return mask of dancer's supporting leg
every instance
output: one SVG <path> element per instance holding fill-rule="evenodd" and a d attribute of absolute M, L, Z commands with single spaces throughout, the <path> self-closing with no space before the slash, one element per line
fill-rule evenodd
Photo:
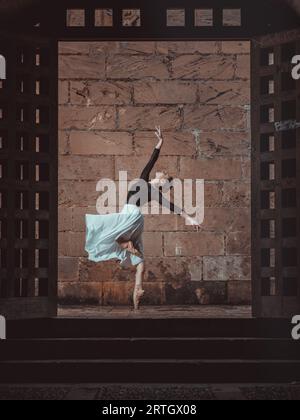
<path fill-rule="evenodd" d="M 144 295 L 143 284 L 145 269 L 145 264 L 146 263 L 142 262 L 136 266 L 136 280 L 133 298 L 134 302 L 134 309 L 138 311 L 139 307 L 140 301 L 143 295 Z"/>

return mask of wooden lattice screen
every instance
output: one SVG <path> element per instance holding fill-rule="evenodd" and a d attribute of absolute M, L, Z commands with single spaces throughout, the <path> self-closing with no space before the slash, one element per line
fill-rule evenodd
<path fill-rule="evenodd" d="M 1 271 L 0 282 L 0 304 L 1 314 L 18 317 L 27 316 L 48 316 L 56 313 L 57 237 L 57 49 L 55 44 L 44 41 L 37 42 L 29 39 L 17 39 L 1 36 L 0 53 L 6 58 L 7 70 L 7 78 L 0 83 L 0 224 L 1 229 L 0 242 Z"/>
<path fill-rule="evenodd" d="M 300 312 L 300 128 L 298 128 L 300 120 L 300 81 L 292 78 L 292 59 L 300 50 L 300 31 L 295 31 L 288 34 L 286 33 L 260 38 L 253 41 L 252 58 L 252 100 L 253 176 L 252 184 L 253 190 L 252 204 L 253 210 L 253 265 L 254 311 L 256 316 L 289 316 Z"/>

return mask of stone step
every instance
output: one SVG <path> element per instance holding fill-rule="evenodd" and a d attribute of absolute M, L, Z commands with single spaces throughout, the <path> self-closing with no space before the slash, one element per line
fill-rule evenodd
<path fill-rule="evenodd" d="M 190 338 L 197 337 L 201 338 L 218 337 L 226 337 L 277 338 L 291 338 L 292 323 L 290 319 L 197 319 L 193 318 L 151 319 L 92 319 L 54 318 L 52 319 L 17 321 L 9 321 L 7 327 L 7 332 L 8 338 L 83 338 L 106 337 L 132 337 L 136 338 L 143 337 L 186 337 Z"/>
<path fill-rule="evenodd" d="M 182 383 L 287 383 L 300 381 L 300 360 L 285 361 L 281 360 L 207 360 L 203 359 L 187 360 L 178 360 L 126 359 L 120 360 L 100 359 L 87 361 L 75 360 L 13 361 L 7 362 L 0 362 L 0 383 L 91 383 Z"/>
<path fill-rule="evenodd" d="M 57 359 L 66 360 L 71 359 L 86 360 L 102 358 L 121 359 L 210 359 L 250 359 L 287 360 L 291 359 L 300 360 L 300 341 L 294 341 L 290 339 L 231 338 L 104 338 L 83 339 L 32 339 L 0 341 L 0 361 L 11 360 L 38 360 Z"/>

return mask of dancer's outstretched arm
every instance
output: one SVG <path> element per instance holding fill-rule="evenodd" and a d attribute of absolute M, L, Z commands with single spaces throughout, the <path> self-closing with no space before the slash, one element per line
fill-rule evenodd
<path fill-rule="evenodd" d="M 160 205 L 167 209 L 170 209 L 171 212 L 178 215 L 182 216 L 184 212 L 180 207 L 176 206 L 176 205 L 165 198 L 161 191 L 158 191 L 159 196 L 158 201 Z"/>
<path fill-rule="evenodd" d="M 159 157 L 161 148 L 163 144 L 163 139 L 160 127 L 157 127 L 155 133 L 159 140 L 158 144 L 154 150 L 152 155 L 148 163 L 142 172 L 140 178 L 147 182 L 149 182 L 151 172 Z"/>
<path fill-rule="evenodd" d="M 161 191 L 159 191 L 159 204 L 168 209 L 173 213 L 178 215 L 185 219 L 187 224 L 194 227 L 196 231 L 199 231 L 200 227 L 200 225 L 198 221 L 190 216 L 182 209 L 171 202 L 164 197 Z"/>

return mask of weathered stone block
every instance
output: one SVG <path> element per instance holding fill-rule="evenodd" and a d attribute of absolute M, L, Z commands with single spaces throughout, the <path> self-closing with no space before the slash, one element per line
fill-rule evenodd
<path fill-rule="evenodd" d="M 246 132 L 224 132 L 201 132 L 199 138 L 199 145 L 197 149 L 198 155 L 200 157 L 204 157 L 212 159 L 221 156 L 227 157 L 240 156 L 244 157 L 249 156 L 251 146 L 250 133 Z M 246 173 L 246 161 L 242 160 L 241 163 L 242 165 L 243 177 L 247 177 L 248 173 Z"/>
<path fill-rule="evenodd" d="M 172 27 L 181 27 L 185 26 L 185 20 L 186 22 L 185 15 L 185 9 L 167 9 L 167 26 Z"/>
<path fill-rule="evenodd" d="M 96 191 L 96 181 L 87 181 L 83 182 L 75 181 L 60 181 L 58 191 L 58 200 L 59 206 L 64 206 L 68 207 L 73 206 L 82 206 L 83 203 L 88 206 L 95 206 L 97 200 L 99 196 L 99 192 Z"/>
<path fill-rule="evenodd" d="M 195 17 L 194 15 L 195 25 L 197 27 L 212 27 L 214 24 L 214 13 L 213 9 L 195 9 Z"/>
<path fill-rule="evenodd" d="M 59 150 L 59 155 L 65 155 L 69 153 L 69 132 L 59 130 L 58 136 Z"/>
<path fill-rule="evenodd" d="M 251 43 L 248 41 L 222 41 L 221 44 L 221 49 L 223 53 L 228 54 L 250 54 Z"/>
<path fill-rule="evenodd" d="M 245 181 L 247 181 L 251 180 L 252 170 L 252 163 L 250 158 L 248 157 L 249 155 L 246 158 L 246 156 L 242 158 L 242 176 Z"/>
<path fill-rule="evenodd" d="M 78 55 L 88 55 L 90 51 L 90 43 L 88 42 L 75 42 L 71 41 L 73 42 L 59 42 L 59 54 L 61 55 L 65 54 Z M 66 77 L 70 77 L 67 74 Z"/>
<path fill-rule="evenodd" d="M 96 9 L 95 12 L 95 26 L 98 27 L 112 27 L 113 25 L 113 10 L 108 8 L 104 9 L 103 8 L 101 9 Z"/>
<path fill-rule="evenodd" d="M 216 159 L 194 159 L 182 157 L 180 161 L 180 177 L 184 179 L 202 179 L 211 181 L 214 180 L 223 180 L 240 179 L 242 175 L 242 170 L 241 161 L 239 158 L 233 159 L 220 158 Z"/>
<path fill-rule="evenodd" d="M 163 237 L 161 232 L 145 232 L 143 237 L 145 254 L 147 256 L 155 257 L 159 257 L 163 255 L 163 245 L 162 241 Z"/>
<path fill-rule="evenodd" d="M 132 180 L 140 177 L 142 171 L 148 162 L 152 153 L 150 155 L 142 157 L 144 159 L 138 159 L 135 157 L 115 157 L 115 168 L 116 172 L 115 175 L 115 179 L 119 179 L 119 171 L 127 171 L 128 180 Z M 174 177 L 178 176 L 178 167 L 177 163 L 178 161 L 177 157 L 170 157 L 162 156 L 159 160 L 155 166 L 151 174 L 151 178 L 155 178 L 157 172 L 167 171 L 170 175 Z"/>
<path fill-rule="evenodd" d="M 130 79 L 134 80 L 152 77 L 158 79 L 167 79 L 169 76 L 168 65 L 165 58 L 159 56 L 137 55 L 127 56 L 129 55 L 114 55 L 108 57 L 107 65 L 106 70 L 108 79 Z"/>
<path fill-rule="evenodd" d="M 250 71 L 250 61 L 251 63 L 250 55 L 238 55 L 237 57 L 237 61 L 236 76 L 237 78 L 248 79 L 249 79 Z"/>
<path fill-rule="evenodd" d="M 105 178 L 114 179 L 114 163 L 113 158 L 100 156 L 96 158 L 87 156 L 83 157 L 75 156 L 60 156 L 59 173 L 59 178 L 62 180 L 95 180 L 96 184 L 100 179 Z"/>
<path fill-rule="evenodd" d="M 182 55 L 175 58 L 172 62 L 172 78 L 176 79 L 203 80 L 213 79 L 218 80 L 229 80 L 234 78 L 236 62 L 234 56 L 208 55 L 199 55 Z"/>
<path fill-rule="evenodd" d="M 74 207 L 72 210 L 72 231 L 75 232 L 85 232 L 86 228 L 85 220 L 85 216 L 88 214 L 98 214 L 96 210 L 96 206 L 92 206 L 90 207 Z"/>
<path fill-rule="evenodd" d="M 251 253 L 251 235 L 250 220 L 251 220 L 249 217 L 249 222 L 247 228 L 249 228 L 242 231 L 234 232 L 229 233 L 227 239 L 226 253 L 230 255 L 250 255 Z"/>
<path fill-rule="evenodd" d="M 58 212 L 58 226 L 59 232 L 70 231 L 72 230 L 72 209 L 70 208 L 63 207 L 59 207 Z"/>
<path fill-rule="evenodd" d="M 61 55 L 59 58 L 59 74 L 61 79 L 101 79 L 105 78 L 105 55 L 95 57 L 91 55 Z"/>
<path fill-rule="evenodd" d="M 141 25 L 141 10 L 139 9 L 123 9 L 122 14 L 122 25 L 126 27 L 130 26 L 131 27 L 140 27 Z"/>
<path fill-rule="evenodd" d="M 211 105 L 218 105 L 243 106 L 246 104 L 250 104 L 250 82 L 242 80 L 240 81 L 229 81 L 225 80 L 223 81 L 208 81 L 204 82 L 202 81 L 198 83 L 200 103 Z"/>
<path fill-rule="evenodd" d="M 184 219 L 178 215 L 171 214 L 167 215 L 159 214 L 161 215 L 152 215 L 148 214 L 150 215 L 145 215 L 145 232 L 169 232 L 184 231 L 190 229 L 186 225 Z"/>
<path fill-rule="evenodd" d="M 160 282 L 145 282 L 144 285 L 145 295 L 143 296 L 142 303 L 144 305 L 162 305 L 166 304 L 165 285 L 164 283 Z"/>
<path fill-rule="evenodd" d="M 147 257 L 146 261 L 145 282 L 159 282 L 196 281 L 202 281 L 202 258 L 177 258 Z M 80 281 L 91 282 L 100 282 L 108 281 L 127 282 L 134 281 L 136 268 L 134 266 L 127 268 L 123 268 L 118 261 L 110 261 L 98 263 L 89 262 L 86 258 L 80 258 L 79 271 L 79 275 Z"/>
<path fill-rule="evenodd" d="M 228 282 L 228 304 L 235 305 L 251 305 L 252 301 L 252 290 L 251 281 L 232 281 Z"/>
<path fill-rule="evenodd" d="M 59 99 L 59 104 L 67 104 L 69 101 L 69 81 L 59 81 L 59 91 L 58 95 Z"/>
<path fill-rule="evenodd" d="M 224 255 L 224 238 L 222 234 L 213 233 L 207 232 L 200 232 L 202 233 L 192 232 L 187 233 L 181 232 L 176 233 L 165 233 L 164 236 L 165 241 L 164 245 L 165 255 L 168 256 L 175 256 L 179 257 L 184 256 L 197 257 L 205 255 Z"/>
<path fill-rule="evenodd" d="M 240 107 L 226 106 L 202 105 L 187 105 L 184 109 L 184 125 L 185 129 L 217 130 L 242 130 L 246 131 L 248 129 L 247 114 L 246 110 Z"/>
<path fill-rule="evenodd" d="M 226 304 L 227 300 L 227 288 L 225 282 L 180 282 L 172 284 L 167 282 L 166 286 L 166 303 L 170 305 L 209 305 Z"/>
<path fill-rule="evenodd" d="M 212 181 L 207 181 L 209 182 L 205 182 L 205 207 L 208 208 L 222 207 L 223 203 L 223 182 L 219 181 L 220 182 Z"/>
<path fill-rule="evenodd" d="M 70 136 L 70 153 L 74 155 L 110 155 L 115 156 L 132 155 L 133 151 L 133 142 L 131 133 L 121 132 L 99 132 L 75 131 L 71 131 Z"/>
<path fill-rule="evenodd" d="M 167 106 L 144 106 L 136 107 L 130 106 L 128 107 L 119 107 L 119 129 L 124 130 L 153 130 L 159 124 L 163 130 L 175 130 L 180 128 L 182 121 L 180 106 L 165 107 Z"/>
<path fill-rule="evenodd" d="M 220 42 L 212 41 L 158 41 L 157 44 L 157 53 L 165 55 L 188 54 L 214 54 L 219 52 L 221 46 Z"/>
<path fill-rule="evenodd" d="M 134 282 L 119 282 L 106 282 L 102 283 L 103 287 L 103 305 L 133 305 L 133 300 Z M 165 299 L 164 284 L 157 282 L 155 283 L 145 283 L 144 286 L 145 294 L 142 301 L 142 305 L 161 305 L 165 303 Z"/>
<path fill-rule="evenodd" d="M 107 130 L 116 128 L 116 111 L 114 107 L 105 106 L 99 107 L 90 107 L 68 106 L 61 106 L 59 116 L 59 128 L 62 130 L 68 129 L 81 130 Z"/>
<path fill-rule="evenodd" d="M 155 42 L 151 41 L 145 42 L 125 41 L 121 41 L 116 43 L 116 52 L 122 54 L 134 54 L 132 55 L 141 54 L 153 54 L 155 51 Z"/>
<path fill-rule="evenodd" d="M 70 27 L 84 27 L 85 25 L 85 10 L 83 9 L 68 9 L 67 12 L 67 26 Z"/>
<path fill-rule="evenodd" d="M 127 306 L 133 305 L 133 300 L 132 296 L 133 296 L 134 282 L 120 282 L 116 281 L 112 282 L 107 281 L 102 283 L 103 287 L 103 305 L 110 306 L 115 306 L 117 302 L 117 304 L 121 306 L 124 305 L 129 305 Z"/>
<path fill-rule="evenodd" d="M 191 82 L 169 81 L 165 81 L 161 82 L 138 82 L 134 84 L 134 97 L 135 103 L 140 104 L 176 104 L 195 103 L 197 99 L 197 86 Z"/>
<path fill-rule="evenodd" d="M 106 41 L 104 42 L 96 42 L 90 43 L 91 45 L 90 50 L 91 54 L 96 56 L 104 53 L 111 56 L 115 56 L 116 54 L 129 55 L 140 55 L 151 54 L 155 53 L 155 42 L 123 41 Z M 110 77 L 109 73 L 107 77 Z"/>
<path fill-rule="evenodd" d="M 58 259 L 58 263 L 59 281 L 77 282 L 79 279 L 79 260 L 78 258 L 68 257 L 61 257 L 59 258 Z"/>
<path fill-rule="evenodd" d="M 107 261 L 99 263 L 95 263 L 90 261 L 86 258 L 80 258 L 79 269 L 79 277 L 81 282 L 110 282 L 114 281 L 121 282 L 125 282 L 134 281 L 135 277 L 135 267 L 124 268 L 120 265 L 119 261 Z"/>
<path fill-rule="evenodd" d="M 59 234 L 59 244 L 58 248 L 59 256 L 76 257 L 82 257 L 86 255 L 85 248 L 85 233 L 64 232 Z"/>
<path fill-rule="evenodd" d="M 121 105 L 130 104 L 132 101 L 132 86 L 130 82 L 125 82 L 117 81 L 113 82 L 105 81 L 106 82 L 98 81 L 71 81 L 70 92 L 71 104 L 87 106 L 106 105 Z"/>
<path fill-rule="evenodd" d="M 223 201 L 222 206 L 225 207 L 231 207 L 229 208 L 235 207 L 242 208 L 240 207 L 249 208 L 251 204 L 251 186 L 249 182 L 240 182 L 224 182 L 223 191 Z"/>
<path fill-rule="evenodd" d="M 235 232 L 240 231 L 241 235 L 246 236 L 245 243 L 249 238 L 250 229 L 251 221 L 251 213 L 250 209 L 241 209 L 215 208 L 205 208 L 204 222 L 201 227 L 203 229 L 213 231 L 224 232 L 228 232 L 228 236 L 231 232 L 234 238 Z M 229 246 L 229 238 L 227 244 L 227 250 Z"/>
<path fill-rule="evenodd" d="M 90 283 L 68 282 L 60 282 L 58 288 L 58 298 L 60 304 L 66 304 L 70 305 L 77 304 L 81 304 L 102 305 L 102 283 Z"/>
<path fill-rule="evenodd" d="M 156 258 L 150 257 L 146 259 L 146 267 L 145 280 L 150 282 L 157 281 L 169 282 L 172 283 L 181 282 L 202 281 L 202 257 L 191 258 L 179 257 L 181 258 L 171 257 Z"/>
<path fill-rule="evenodd" d="M 251 261 L 249 257 L 234 256 L 217 256 L 215 257 L 204 257 L 203 261 L 204 279 L 206 281 L 217 281 L 240 280 L 251 280 Z"/>
<path fill-rule="evenodd" d="M 164 132 L 165 146 L 161 150 L 161 156 L 196 156 L 196 144 L 195 137 L 192 132 L 188 131 L 186 132 L 176 131 L 171 132 Z M 135 153 L 139 156 L 151 156 L 152 153 L 156 144 L 156 138 L 154 132 L 144 131 L 136 131 L 134 135 Z"/>

